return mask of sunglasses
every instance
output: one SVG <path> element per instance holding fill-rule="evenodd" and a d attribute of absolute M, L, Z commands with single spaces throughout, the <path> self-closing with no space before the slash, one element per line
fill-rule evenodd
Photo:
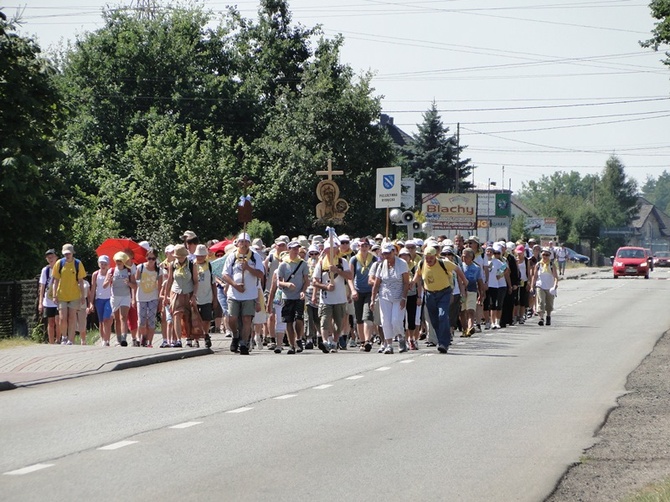
<path fill-rule="evenodd" d="M 550 253 L 542 253 L 541 256 L 547 256 L 547 257 L 551 256 Z"/>
<path fill-rule="evenodd" d="M 317 256 L 320 254 L 317 252 L 311 252 L 310 251 L 309 256 Z"/>
<path fill-rule="evenodd" d="M 156 257 L 147 257 L 147 260 L 150 261 L 156 261 Z"/>

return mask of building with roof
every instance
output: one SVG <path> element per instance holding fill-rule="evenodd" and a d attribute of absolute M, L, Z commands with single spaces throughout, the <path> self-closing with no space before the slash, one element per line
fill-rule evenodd
<path fill-rule="evenodd" d="M 631 223 L 628 244 L 632 246 L 638 246 L 650 249 L 654 252 L 657 251 L 666 251 L 670 250 L 670 217 L 657 207 L 646 199 L 640 196 L 638 200 L 639 211 L 637 216 Z"/>

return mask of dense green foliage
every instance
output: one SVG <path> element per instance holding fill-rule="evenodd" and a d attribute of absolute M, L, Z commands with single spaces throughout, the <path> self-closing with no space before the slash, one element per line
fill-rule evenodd
<path fill-rule="evenodd" d="M 0 213 L 2 244 L 0 255 L 0 278 L 23 278 L 33 276 L 38 265 L 42 263 L 45 250 L 64 238 L 60 230 L 66 222 L 68 210 L 62 199 L 68 193 L 66 181 L 59 170 L 61 166 L 60 155 L 55 145 L 54 135 L 60 119 L 59 95 L 53 83 L 54 68 L 41 54 L 38 46 L 32 39 L 16 36 L 14 24 L 0 18 L 0 110 Z"/>
<path fill-rule="evenodd" d="M 667 214 L 670 214 L 670 173 L 664 170 L 663 172 L 658 178 L 648 177 L 645 183 L 642 187 L 642 192 L 645 198 Z"/>
<path fill-rule="evenodd" d="M 518 195 L 519 200 L 538 215 L 557 218 L 557 232 L 559 240 L 578 244 L 579 240 L 588 240 L 603 252 L 608 253 L 624 243 L 621 238 L 601 237 L 601 230 L 627 227 L 637 215 L 637 186 L 634 180 L 627 178 L 623 164 L 613 155 L 607 161 L 601 174 L 581 176 L 578 172 L 557 172 L 550 176 L 542 176 L 540 180 L 524 183 Z"/>
<path fill-rule="evenodd" d="M 651 10 L 652 17 L 658 20 L 652 32 L 652 38 L 641 43 L 643 47 L 649 47 L 655 50 L 659 50 L 662 45 L 670 45 L 670 0 L 652 0 L 649 5 Z M 670 65 L 670 51 L 666 51 L 667 59 L 663 62 L 667 65 Z"/>

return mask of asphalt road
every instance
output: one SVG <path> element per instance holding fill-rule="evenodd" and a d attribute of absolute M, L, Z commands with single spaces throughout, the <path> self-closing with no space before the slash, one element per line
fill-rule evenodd
<path fill-rule="evenodd" d="M 588 279 L 561 282 L 553 326 L 542 328 L 533 323 L 459 340 L 446 357 L 427 349 L 398 356 L 352 352 L 325 354 L 315 351 L 293 356 L 264 352 L 245 357 L 225 353 L 0 393 L 0 500 L 340 500 L 544 500 L 564 472 L 594 441 L 593 435 L 624 390 L 626 377 L 644 358 L 670 324 L 667 294 L 670 274 L 660 270 L 651 274 L 654 279 L 610 279 L 607 273 Z"/>

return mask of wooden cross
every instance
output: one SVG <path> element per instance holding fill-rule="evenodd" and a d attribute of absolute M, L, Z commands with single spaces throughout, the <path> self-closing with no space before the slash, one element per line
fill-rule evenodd
<path fill-rule="evenodd" d="M 246 193 L 248 189 L 249 188 L 254 185 L 254 182 L 247 177 L 247 175 L 244 175 L 238 182 L 239 186 L 242 188 L 243 194 L 247 194 Z"/>
<path fill-rule="evenodd" d="M 328 169 L 325 171 L 317 171 L 316 174 L 320 176 L 328 176 L 328 178 L 327 179 L 332 181 L 332 176 L 335 175 L 342 175 L 345 173 L 341 170 L 335 171 L 332 170 L 332 160 L 330 159 L 329 158 L 327 163 Z"/>

